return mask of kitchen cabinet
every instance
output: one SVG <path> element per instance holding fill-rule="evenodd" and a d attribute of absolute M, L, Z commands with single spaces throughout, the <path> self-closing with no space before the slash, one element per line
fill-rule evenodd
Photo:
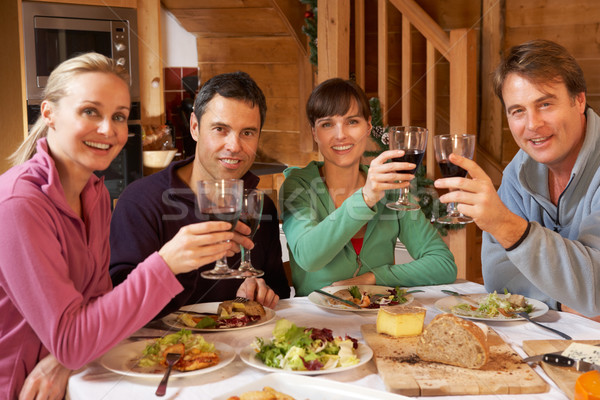
<path fill-rule="evenodd" d="M 0 1 L 0 12 L 5 21 L 0 25 L 0 35 L 3 45 L 3 53 L 0 59 L 0 72 L 2 87 L 0 94 L 0 121 L 2 121 L 2 132 L 0 132 L 0 173 L 5 172 L 10 166 L 6 158 L 14 151 L 27 135 L 27 119 L 25 85 L 25 66 L 23 46 L 23 34 L 21 8 L 22 0 Z M 34 1 L 136 8 L 138 12 L 138 34 L 139 47 L 141 120 L 143 125 L 159 125 L 164 123 L 164 105 L 162 85 L 163 76 L 160 58 L 160 0 L 32 0 Z"/>

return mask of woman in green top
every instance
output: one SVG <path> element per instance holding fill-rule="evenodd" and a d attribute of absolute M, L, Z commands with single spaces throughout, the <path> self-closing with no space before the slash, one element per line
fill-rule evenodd
<path fill-rule="evenodd" d="M 330 285 L 347 285 L 374 284 L 388 286 L 412 286 L 450 283 L 456 279 L 456 267 L 453 256 L 435 229 L 420 211 L 405 212 L 388 209 L 385 205 L 392 197 L 386 200 L 386 190 L 397 189 L 407 185 L 414 175 L 401 172 L 414 168 L 414 164 L 386 161 L 402 155 L 402 150 L 385 151 L 371 162 L 370 167 L 360 164 L 372 126 L 368 99 L 360 87 L 350 81 L 334 78 L 322 83 L 314 89 L 307 103 L 306 110 L 314 138 L 318 145 L 324 161 L 320 162 L 313 161 L 303 168 L 288 168 L 284 173 L 286 177 L 281 189 L 283 228 L 287 239 L 294 286 L 298 295 L 305 296 L 314 290 Z M 397 239 L 403 243 L 414 261 L 403 264 L 395 264 L 394 251 Z"/>

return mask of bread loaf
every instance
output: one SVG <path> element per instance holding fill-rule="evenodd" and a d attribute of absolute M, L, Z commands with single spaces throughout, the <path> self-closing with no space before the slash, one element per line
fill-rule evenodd
<path fill-rule="evenodd" d="M 485 334 L 475 323 L 448 313 L 437 315 L 426 327 L 417 344 L 417 354 L 421 360 L 430 361 L 474 369 L 478 369 L 487 363 L 489 356 L 489 348 Z"/>
<path fill-rule="evenodd" d="M 424 307 L 414 306 L 394 305 L 396 306 L 386 306 L 379 309 L 376 322 L 376 327 L 377 333 L 381 333 L 396 337 L 415 336 L 421 334 L 423 328 L 426 311 Z"/>

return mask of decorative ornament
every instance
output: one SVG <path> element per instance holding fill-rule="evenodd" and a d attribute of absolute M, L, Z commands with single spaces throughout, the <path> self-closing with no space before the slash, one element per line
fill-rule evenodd
<path fill-rule="evenodd" d="M 433 180 L 426 178 L 426 166 L 421 163 L 415 174 L 416 190 L 411 192 L 418 200 L 422 211 L 442 236 L 446 236 L 449 230 L 463 229 L 466 225 L 456 224 L 441 224 L 436 222 L 436 218 L 447 214 L 446 204 L 440 202 L 436 191 L 433 186 Z M 379 99 L 375 97 L 369 100 L 373 126 L 370 137 L 378 146 L 378 150 L 369 151 L 365 151 L 364 157 L 376 157 L 384 151 L 389 149 L 389 136 L 386 127 L 383 127 L 382 113 Z"/>
<path fill-rule="evenodd" d="M 302 28 L 302 32 L 308 36 L 310 53 L 309 60 L 314 66 L 318 66 L 317 35 L 317 0 L 300 0 L 301 3 L 308 5 L 310 9 L 305 12 L 304 17 L 305 24 Z"/>

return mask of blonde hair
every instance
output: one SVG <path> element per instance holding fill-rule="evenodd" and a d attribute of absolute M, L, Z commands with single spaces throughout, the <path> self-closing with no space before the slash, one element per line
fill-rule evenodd
<path fill-rule="evenodd" d="M 72 79 L 79 74 L 91 72 L 97 72 L 113 74 L 124 81 L 129 87 L 129 77 L 126 70 L 112 59 L 97 53 L 89 52 L 67 60 L 58 65 L 50 74 L 43 96 L 44 100 L 57 105 L 61 99 L 68 94 L 67 89 Z M 8 159 L 13 166 L 21 164 L 25 162 L 34 156 L 36 152 L 36 144 L 39 139 L 47 136 L 48 127 L 41 115 L 40 115 L 31 129 L 28 136 L 19 147 Z"/>

